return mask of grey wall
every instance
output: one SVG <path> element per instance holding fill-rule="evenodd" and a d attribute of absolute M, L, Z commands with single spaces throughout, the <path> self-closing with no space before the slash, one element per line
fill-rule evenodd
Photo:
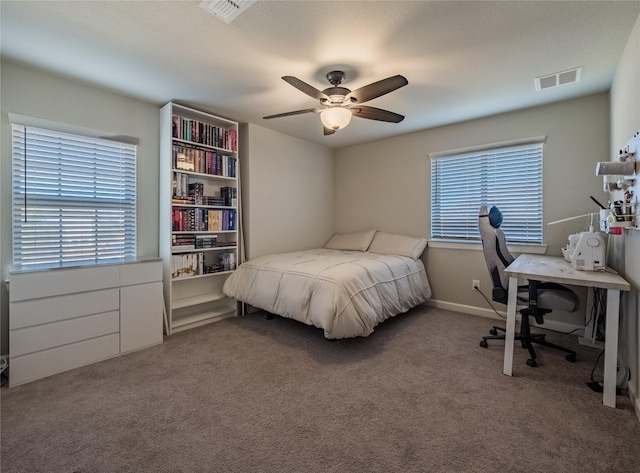
<path fill-rule="evenodd" d="M 543 190 L 544 241 L 548 245 L 547 254 L 560 255 L 569 234 L 586 230 L 587 218 L 547 227 L 549 222 L 598 210 L 588 196 L 605 199 L 600 178 L 595 176 L 596 163 L 609 153 L 609 97 L 606 92 L 596 95 L 432 129 L 340 150 L 336 154 L 336 180 L 337 232 L 375 227 L 380 230 L 429 237 L 430 193 L 430 168 L 429 153 L 544 135 Z M 479 279 L 487 295 L 491 286 L 480 244 L 461 244 L 455 248 L 430 246 L 423 256 L 432 286 L 435 303 L 451 309 L 488 315 L 493 312 L 479 294 L 471 290 L 471 279 Z M 555 314 L 550 319 L 563 320 L 570 324 L 583 324 L 583 313 Z"/>
<path fill-rule="evenodd" d="M 240 154 L 241 164 L 243 218 L 247 257 L 320 247 L 333 235 L 335 226 L 334 183 L 334 159 L 332 149 L 284 135 L 256 125 L 242 125 Z"/>
<path fill-rule="evenodd" d="M 611 257 L 612 264 L 630 283 L 632 288 L 631 292 L 624 294 L 621 303 L 620 346 L 619 351 L 621 360 L 629 367 L 631 374 L 629 385 L 629 392 L 635 407 L 636 412 L 640 419 L 640 265 L 640 230 L 629 230 L 621 237 L 616 237 Z M 611 144 L 609 157 L 613 158 L 619 150 L 640 128 L 640 16 L 636 23 L 616 72 L 611 92 Z"/>

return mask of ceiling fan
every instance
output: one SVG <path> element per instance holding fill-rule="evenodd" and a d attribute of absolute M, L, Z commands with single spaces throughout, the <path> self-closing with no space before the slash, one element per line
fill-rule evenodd
<path fill-rule="evenodd" d="M 282 113 L 263 117 L 265 119 L 269 119 L 308 113 L 320 113 L 324 129 L 324 135 L 329 135 L 346 126 L 350 121 L 352 116 L 387 122 L 398 123 L 403 120 L 404 116 L 393 112 L 360 104 L 391 92 L 408 84 L 407 79 L 399 74 L 370 84 L 353 91 L 340 86 L 346 76 L 343 71 L 331 71 L 325 75 L 332 86 L 321 91 L 297 78 L 292 76 L 283 76 L 282 79 L 299 90 L 320 101 L 320 107 L 306 109 Z"/>

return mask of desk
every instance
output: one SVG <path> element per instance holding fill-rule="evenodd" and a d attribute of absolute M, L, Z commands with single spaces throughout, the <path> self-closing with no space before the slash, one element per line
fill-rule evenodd
<path fill-rule="evenodd" d="M 509 285 L 503 374 L 512 376 L 513 353 L 515 334 L 515 318 L 517 299 L 518 278 L 557 283 L 568 285 L 607 289 L 607 297 L 604 374 L 603 405 L 615 408 L 616 397 L 617 358 L 618 336 L 619 308 L 620 291 L 630 291 L 630 285 L 626 280 L 609 268 L 605 271 L 584 271 L 576 270 L 561 257 L 522 254 L 504 270 L 509 277 Z"/>

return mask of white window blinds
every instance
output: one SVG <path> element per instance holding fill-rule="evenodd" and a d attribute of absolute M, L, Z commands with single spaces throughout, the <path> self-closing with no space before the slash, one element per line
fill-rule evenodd
<path fill-rule="evenodd" d="M 12 187 L 13 204 L 12 209 L 13 264 L 18 269 L 35 269 L 117 262 L 136 256 L 136 146 L 128 144 L 13 124 L 12 129 L 12 144 L 13 164 Z"/>
<path fill-rule="evenodd" d="M 431 154 L 431 238 L 458 241 L 480 241 L 478 226 L 478 212 L 481 205 L 496 205 L 502 211 L 504 219 L 501 227 L 509 243 L 542 244 L 542 173 L 543 137 L 516 144 L 459 152 Z"/>

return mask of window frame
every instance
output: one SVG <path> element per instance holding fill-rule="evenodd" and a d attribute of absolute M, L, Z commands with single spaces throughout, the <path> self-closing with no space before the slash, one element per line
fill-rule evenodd
<path fill-rule="evenodd" d="M 75 130 L 67 131 L 64 125 L 54 124 L 41 120 L 11 120 L 12 181 L 12 270 L 34 270 L 117 263 L 136 259 L 137 248 L 137 143 L 107 138 L 103 134 Z M 77 185 L 85 179 L 91 180 L 91 185 Z"/>
<path fill-rule="evenodd" d="M 543 164 L 545 135 L 529 138 L 439 152 L 430 154 L 431 213 L 430 218 L 430 246 L 453 247 L 481 242 L 477 225 L 478 211 L 481 205 L 498 205 L 505 216 L 502 227 L 509 245 L 525 249 L 544 248 L 543 207 Z M 518 165 L 523 172 L 515 174 L 503 163 Z M 441 185 L 447 171 L 451 174 L 451 181 Z M 504 187 L 505 183 L 499 179 L 508 179 L 506 193 Z M 484 166 L 484 173 L 479 173 L 478 166 Z M 535 170 L 533 182 L 529 172 Z M 461 194 L 461 184 L 467 185 Z M 526 191 L 529 195 L 523 196 Z"/>

